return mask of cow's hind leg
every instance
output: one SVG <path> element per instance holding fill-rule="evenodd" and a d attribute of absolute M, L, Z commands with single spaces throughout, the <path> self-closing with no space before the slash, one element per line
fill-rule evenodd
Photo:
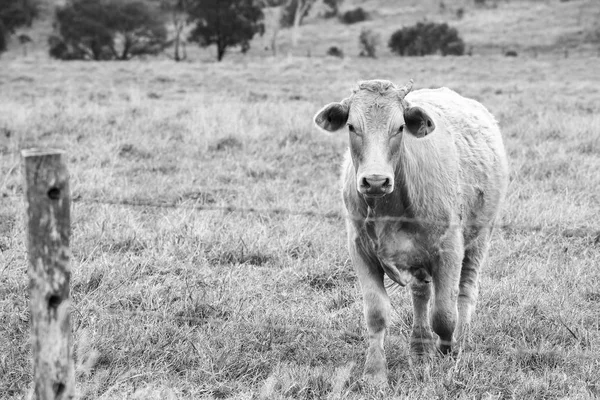
<path fill-rule="evenodd" d="M 487 257 L 489 246 L 490 231 L 486 230 L 485 232 L 481 232 L 469 245 L 465 250 L 465 254 L 462 263 L 462 268 L 460 278 L 458 305 L 458 318 L 457 333 L 456 337 L 459 342 L 464 343 L 469 341 L 471 317 L 476 305 L 478 294 L 478 285 L 479 273 Z"/>
<path fill-rule="evenodd" d="M 432 310 L 432 326 L 433 330 L 438 336 L 438 349 L 441 353 L 446 354 L 450 352 L 452 348 L 454 331 L 456 326 L 458 313 L 457 306 L 457 300 L 459 288 L 461 265 L 464 254 L 462 235 L 457 229 L 451 229 L 441 238 L 437 262 L 433 269 L 434 300 Z"/>
<path fill-rule="evenodd" d="M 411 285 L 411 289 L 413 305 L 413 322 L 412 333 L 410 341 L 410 347 L 411 355 L 419 356 L 430 355 L 434 346 L 433 337 L 429 320 L 429 303 L 431 296 L 431 283 L 423 280 L 414 280 Z"/>

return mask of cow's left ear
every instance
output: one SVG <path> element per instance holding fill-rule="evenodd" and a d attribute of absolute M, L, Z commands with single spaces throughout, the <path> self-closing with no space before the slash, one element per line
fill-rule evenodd
<path fill-rule="evenodd" d="M 347 123 L 349 111 L 348 101 L 343 101 L 339 103 L 331 103 L 322 108 L 314 117 L 314 122 L 317 127 L 328 132 L 334 132 L 342 128 Z"/>
<path fill-rule="evenodd" d="M 421 138 L 429 134 L 435 130 L 435 125 L 432 119 L 426 112 L 426 111 L 419 107 L 412 107 L 408 106 L 404 111 L 404 118 L 407 130 L 414 136 Z"/>

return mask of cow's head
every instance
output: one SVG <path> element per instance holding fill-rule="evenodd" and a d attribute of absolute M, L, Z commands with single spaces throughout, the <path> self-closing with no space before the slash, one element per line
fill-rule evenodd
<path fill-rule="evenodd" d="M 320 110 L 314 117 L 315 124 L 324 131 L 334 132 L 347 125 L 349 132 L 351 156 L 356 172 L 358 191 L 369 198 L 377 198 L 393 192 L 395 186 L 394 175 L 399 159 L 400 148 L 403 135 L 407 134 L 420 138 L 426 136 L 436 128 L 433 121 L 421 107 L 413 107 L 404 99 L 412 87 L 412 79 L 406 86 L 398 87 L 391 82 L 383 80 L 362 81 L 350 97 L 338 103 L 331 103 Z"/>

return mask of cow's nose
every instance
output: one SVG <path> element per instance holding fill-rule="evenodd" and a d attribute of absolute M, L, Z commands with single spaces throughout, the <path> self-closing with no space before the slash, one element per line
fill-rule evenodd
<path fill-rule="evenodd" d="M 367 175 L 361 179 L 359 188 L 360 192 L 366 195 L 371 196 L 382 196 L 391 193 L 393 190 L 393 177 L 384 175 Z"/>

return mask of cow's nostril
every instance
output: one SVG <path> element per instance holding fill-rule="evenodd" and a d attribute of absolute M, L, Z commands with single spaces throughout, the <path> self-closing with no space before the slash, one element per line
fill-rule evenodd
<path fill-rule="evenodd" d="M 388 178 L 386 178 L 383 184 L 383 187 L 387 187 L 390 186 L 390 179 Z"/>
<path fill-rule="evenodd" d="M 368 181 L 366 177 L 362 179 L 362 185 L 363 187 L 368 189 L 371 186 Z"/>

